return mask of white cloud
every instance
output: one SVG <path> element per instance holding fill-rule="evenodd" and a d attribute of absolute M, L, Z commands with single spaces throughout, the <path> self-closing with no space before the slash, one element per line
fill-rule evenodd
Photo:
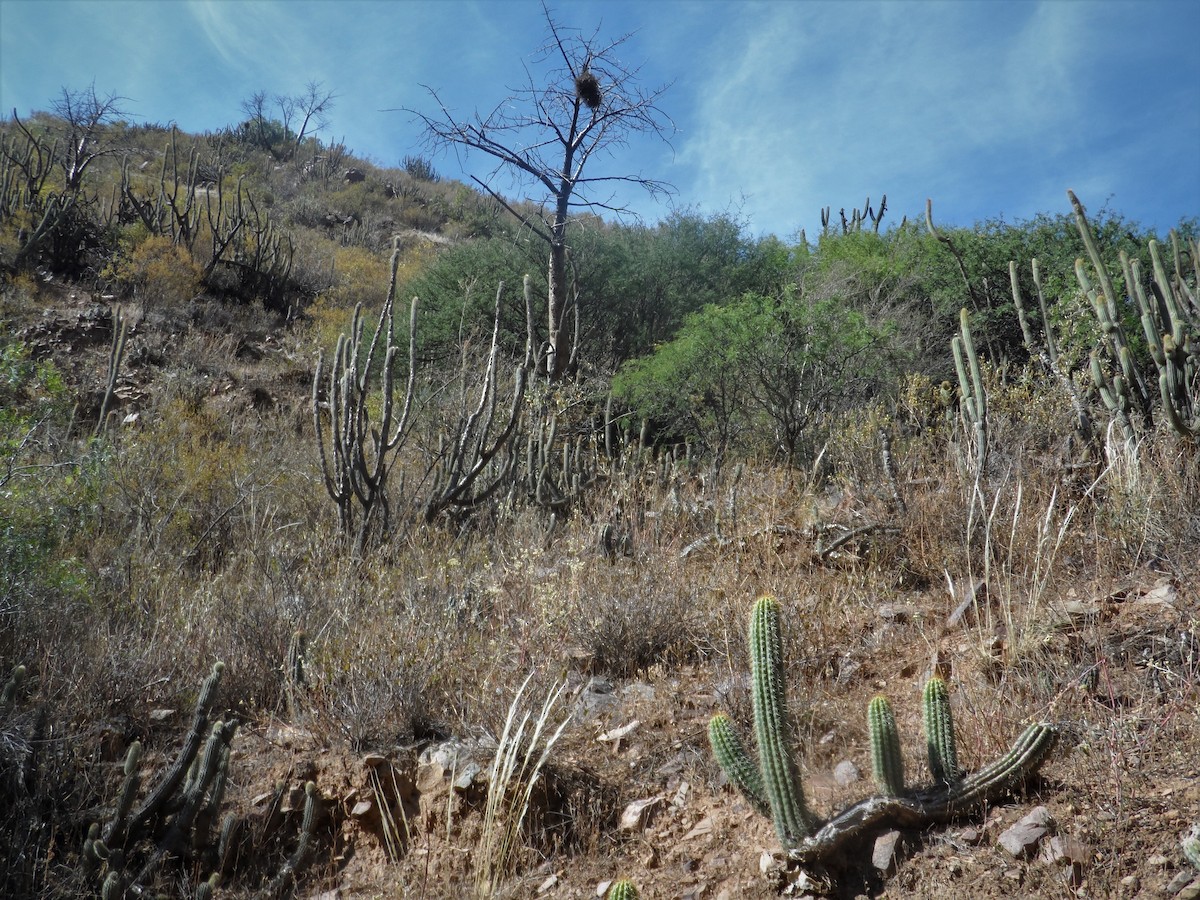
<path fill-rule="evenodd" d="M 685 140 L 681 161 L 696 168 L 695 190 L 710 197 L 747 193 L 757 228 L 785 234 L 802 223 L 812 228 L 821 205 L 852 206 L 888 190 L 893 211 L 916 213 L 926 196 L 948 196 L 948 209 L 957 209 L 956 196 L 985 189 L 989 173 L 971 160 L 997 160 L 1002 166 L 1064 149 L 1082 117 L 1074 84 L 1079 58 L 1085 51 L 1083 22 L 1088 10 L 1079 4 L 1022 5 L 857 3 L 832 5 L 801 4 L 755 8 L 722 45 L 726 56 L 710 61 L 707 80 L 697 91 L 700 109 L 696 132 Z"/>

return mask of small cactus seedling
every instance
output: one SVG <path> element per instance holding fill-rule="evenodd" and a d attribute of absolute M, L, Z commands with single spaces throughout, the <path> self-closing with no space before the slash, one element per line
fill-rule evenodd
<path fill-rule="evenodd" d="M 606 895 L 606 900 L 639 900 L 640 896 L 639 892 L 634 883 L 628 880 L 618 880 L 611 884 Z"/>

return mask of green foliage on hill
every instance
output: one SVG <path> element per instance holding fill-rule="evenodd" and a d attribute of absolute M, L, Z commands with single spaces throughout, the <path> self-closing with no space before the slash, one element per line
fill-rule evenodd
<path fill-rule="evenodd" d="M 675 437 L 699 442 L 722 458 L 729 454 L 767 454 L 791 462 L 810 461 L 819 448 L 821 435 L 828 432 L 832 416 L 859 405 L 886 385 L 900 370 L 887 364 L 897 353 L 892 341 L 897 331 L 892 322 L 871 323 L 864 314 L 833 297 L 806 296 L 790 288 L 777 297 L 748 293 L 732 303 L 708 306 L 689 316 L 677 336 L 648 356 L 626 364 L 614 381 L 614 391 L 641 415 L 657 420 Z"/>

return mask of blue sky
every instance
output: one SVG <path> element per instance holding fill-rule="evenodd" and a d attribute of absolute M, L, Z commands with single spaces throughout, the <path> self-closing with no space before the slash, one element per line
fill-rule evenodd
<path fill-rule="evenodd" d="M 661 105 L 679 128 L 670 145 L 636 141 L 605 165 L 666 180 L 678 189 L 672 203 L 706 212 L 732 211 L 756 234 L 816 233 L 822 206 L 851 208 L 887 192 L 890 223 L 921 214 L 930 196 L 938 223 L 964 225 L 1001 216 L 1010 221 L 1069 210 L 1064 191 L 1072 187 L 1092 211 L 1106 204 L 1131 219 L 1163 230 L 1200 212 L 1200 7 L 1194 0 L 1050 0 L 1046 2 L 726 2 L 658 0 L 555 1 L 550 5 L 560 24 L 613 37 L 636 31 L 621 50 L 621 62 L 639 66 L 647 88 L 673 82 Z M 421 151 L 418 128 L 399 107 L 434 109 L 421 84 L 437 87 L 446 104 L 461 114 L 490 109 L 524 79 L 524 68 L 547 34 L 538 0 L 374 0 L 0 0 L 0 110 L 22 114 L 48 106 L 64 85 L 122 94 L 133 117 L 201 132 L 238 122 L 240 102 L 255 91 L 298 93 L 314 79 L 338 94 L 325 137 L 342 138 L 354 152 L 384 166 Z M 448 178 L 492 171 L 484 157 L 435 156 L 435 167 Z M 665 216 L 670 207 L 635 192 L 623 198 L 651 224 Z"/>

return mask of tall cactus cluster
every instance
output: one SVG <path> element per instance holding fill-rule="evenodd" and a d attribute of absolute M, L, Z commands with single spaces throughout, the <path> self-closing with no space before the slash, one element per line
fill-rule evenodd
<path fill-rule="evenodd" d="M 1102 401 L 1130 443 L 1138 436 L 1132 413 L 1150 425 L 1156 396 L 1161 400 L 1162 416 L 1176 433 L 1193 440 L 1200 435 L 1200 298 L 1185 277 L 1184 253 L 1178 233 L 1171 232 L 1173 268 L 1168 274 L 1158 241 L 1148 243 L 1152 269 L 1148 293 L 1139 261 L 1121 252 L 1120 263 L 1127 295 L 1136 303 L 1138 320 L 1157 374 L 1157 391 L 1146 381 L 1136 363 L 1134 349 L 1121 317 L 1121 300 L 1105 265 L 1083 207 L 1073 192 L 1067 191 L 1092 269 L 1081 259 L 1076 261 L 1076 277 L 1099 323 L 1103 341 L 1090 356 L 1091 376 Z M 1200 241 L 1188 241 L 1194 282 L 1200 286 Z"/>
<path fill-rule="evenodd" d="M 795 859 L 808 862 L 826 861 L 854 840 L 887 827 L 919 827 L 944 820 L 995 800 L 1033 774 L 1047 758 L 1057 736 L 1057 727 L 1047 721 L 1030 725 L 1005 756 L 971 775 L 963 775 L 959 767 L 947 686 L 941 678 L 930 678 L 923 691 L 923 715 L 932 785 L 910 788 L 905 783 L 903 759 L 893 710 L 887 698 L 878 695 L 869 703 L 868 716 L 873 774 L 881 794 L 856 803 L 822 823 L 807 807 L 794 755 L 792 727 L 786 702 L 780 628 L 780 604 L 774 597 L 764 596 L 754 604 L 749 628 L 755 732 L 758 748 L 757 759 L 752 757 L 727 715 L 719 714 L 710 719 L 708 731 L 713 754 L 726 776 L 756 810 L 771 817 L 780 841 Z"/>
<path fill-rule="evenodd" d="M 952 348 L 960 387 L 962 412 L 964 417 L 971 426 L 975 444 L 975 466 L 977 478 L 981 477 L 986 468 L 988 451 L 987 400 L 980 364 L 969 325 L 967 309 L 963 308 L 960 312 L 960 334 L 952 338 Z"/>
<path fill-rule="evenodd" d="M 235 722 L 209 721 L 225 666 L 218 661 L 203 684 L 198 697 L 191 726 L 178 756 L 157 782 L 147 798 L 135 809 L 134 805 L 142 787 L 143 747 L 137 740 L 129 746 L 123 766 L 123 781 L 112 815 L 103 827 L 97 822 L 90 826 L 80 859 L 81 875 L 89 886 L 99 885 L 101 900 L 115 900 L 144 894 L 161 868 L 171 859 L 189 859 L 193 868 L 210 867 L 217 869 L 195 889 L 197 898 L 212 898 L 229 868 L 239 822 L 232 813 L 225 817 L 217 841 L 211 832 L 218 819 L 227 781 L 232 738 L 237 727 Z M 270 896 L 284 896 L 306 864 L 311 851 L 319 801 L 316 785 L 309 781 L 300 838 L 295 852 L 285 860 L 267 891 Z"/>

